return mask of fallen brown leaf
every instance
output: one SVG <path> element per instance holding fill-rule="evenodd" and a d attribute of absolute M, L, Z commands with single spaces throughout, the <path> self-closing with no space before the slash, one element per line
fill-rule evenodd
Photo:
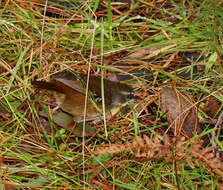
<path fill-rule="evenodd" d="M 159 55 L 159 54 L 167 52 L 171 50 L 177 46 L 177 43 L 170 43 L 172 44 L 167 44 L 156 47 L 142 48 L 127 56 L 127 58 L 132 59 L 150 59 L 154 57 Z"/>
<path fill-rule="evenodd" d="M 214 118 L 216 118 L 217 113 L 221 106 L 220 103 L 215 97 L 211 96 L 207 98 L 205 102 L 205 108 L 203 109 L 204 113 L 206 113 L 209 117 Z"/>
<path fill-rule="evenodd" d="M 200 132 L 200 128 L 198 120 L 197 109 L 187 96 L 180 93 L 176 88 L 172 88 L 166 87 L 162 89 L 161 94 L 161 107 L 164 112 L 166 112 L 168 120 L 169 121 L 171 125 L 170 126 L 174 132 L 176 136 L 180 135 L 181 134 L 185 136 L 190 138 L 192 137 L 199 132 Z"/>

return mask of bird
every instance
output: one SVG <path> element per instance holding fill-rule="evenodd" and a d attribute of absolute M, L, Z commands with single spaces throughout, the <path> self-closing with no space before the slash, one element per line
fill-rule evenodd
<path fill-rule="evenodd" d="M 137 98 L 133 93 L 133 89 L 130 85 L 116 81 L 112 81 L 108 79 L 103 79 L 104 88 L 104 92 L 101 91 L 102 85 L 102 81 L 100 76 L 90 75 L 89 79 L 88 88 L 89 89 L 86 104 L 86 114 L 84 113 L 85 107 L 85 103 L 87 80 L 87 74 L 81 74 L 70 71 L 63 71 L 51 75 L 50 80 L 48 81 L 43 81 L 33 80 L 32 82 L 33 86 L 39 89 L 45 89 L 54 92 L 54 96 L 56 100 L 57 106 L 63 110 L 66 113 L 70 114 L 77 123 L 85 121 L 92 121 L 100 119 L 102 115 L 102 95 L 104 95 L 104 100 L 106 119 L 111 117 L 120 111 L 120 109 L 126 105 L 129 99 L 131 100 Z"/>

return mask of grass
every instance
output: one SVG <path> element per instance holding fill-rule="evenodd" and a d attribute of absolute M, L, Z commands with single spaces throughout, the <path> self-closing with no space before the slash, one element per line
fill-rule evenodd
<path fill-rule="evenodd" d="M 48 15 L 50 10 L 45 8 L 45 1 L 31 1 L 7 0 L 0 3 L 0 95 L 1 105 L 0 109 L 1 167 L 1 180 L 5 188 L 12 186 L 23 189 L 150 189 L 217 189 L 222 182 L 220 176 L 212 175 L 201 165 L 192 170 L 186 163 L 177 163 L 178 173 L 176 178 L 174 165 L 163 160 L 145 161 L 135 158 L 130 154 L 97 156 L 88 152 L 96 147 L 108 143 L 119 143 L 124 142 L 139 134 L 153 135 L 166 129 L 168 125 L 165 114 L 160 111 L 158 94 L 161 87 L 169 85 L 176 85 L 183 91 L 189 92 L 194 101 L 206 104 L 206 98 L 211 95 L 217 98 L 219 104 L 223 103 L 222 88 L 222 45 L 223 27 L 222 18 L 223 14 L 221 1 L 214 1 L 196 0 L 188 2 L 184 1 L 138 1 L 132 2 L 128 5 L 122 2 L 100 1 L 68 1 L 75 5 L 69 8 L 62 4 L 56 11 L 61 10 L 62 16 Z M 81 138 L 62 128 L 55 125 L 51 118 L 51 108 L 46 104 L 41 104 L 39 100 L 46 102 L 52 101 L 48 95 L 35 93 L 30 81 L 35 78 L 47 80 L 51 74 L 64 69 L 69 69 L 92 73 L 99 70 L 103 73 L 110 71 L 119 71 L 118 66 L 122 63 L 128 63 L 137 64 L 146 71 L 146 77 L 137 76 L 135 80 L 129 82 L 134 85 L 141 97 L 147 99 L 143 102 L 147 107 L 148 114 L 143 112 L 138 118 L 136 112 L 113 121 L 107 121 L 107 135 L 105 131 L 103 124 L 93 126 L 97 131 L 95 138 L 87 137 L 83 146 Z M 136 52 L 141 53 L 143 48 L 148 49 L 166 47 L 172 44 L 177 44 L 148 58 L 146 54 L 130 59 L 126 56 Z M 185 65 L 183 59 L 186 53 L 199 53 L 203 59 L 195 59 Z M 45 120 L 40 115 L 41 109 L 49 116 Z"/>

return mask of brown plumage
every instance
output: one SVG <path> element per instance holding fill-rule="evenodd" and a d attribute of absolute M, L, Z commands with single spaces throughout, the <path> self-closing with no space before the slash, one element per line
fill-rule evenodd
<path fill-rule="evenodd" d="M 65 71 L 52 75 L 49 82 L 41 81 L 33 81 L 32 83 L 35 87 L 48 90 L 54 91 L 54 93 L 57 103 L 62 110 L 68 113 L 73 115 L 74 119 L 78 122 L 83 121 L 84 116 L 84 112 L 86 87 L 87 75 L 82 74 L 76 75 L 71 72 Z M 105 106 L 106 112 L 106 117 L 110 117 L 118 112 L 122 106 L 126 105 L 127 98 L 131 96 L 133 92 L 132 88 L 129 85 L 118 82 L 111 81 L 107 79 L 103 79 L 104 87 Z M 86 115 L 86 120 L 91 120 L 98 119 L 101 115 L 102 103 L 101 98 L 102 94 L 101 89 L 101 77 L 94 76 L 90 76 Z"/>

